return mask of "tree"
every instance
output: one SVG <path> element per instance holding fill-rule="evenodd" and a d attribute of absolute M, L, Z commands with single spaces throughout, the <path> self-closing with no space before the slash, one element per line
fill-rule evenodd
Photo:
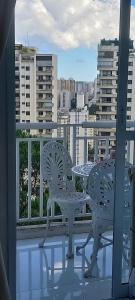
<path fill-rule="evenodd" d="M 17 138 L 23 138 L 23 141 L 20 141 L 19 153 L 20 155 L 20 163 L 19 167 L 20 177 L 20 183 L 19 181 L 20 187 L 19 189 L 20 193 L 19 192 L 20 200 L 20 217 L 23 218 L 28 216 L 28 142 L 24 140 L 26 139 L 24 138 L 29 138 L 33 137 L 28 133 L 20 130 L 17 130 L 16 135 Z M 39 215 L 39 211 L 40 191 L 40 144 L 41 143 L 33 141 L 35 142 L 32 142 L 32 151 L 31 155 L 32 159 L 31 158 L 32 163 L 31 170 L 31 205 L 32 217 L 35 217 Z"/>

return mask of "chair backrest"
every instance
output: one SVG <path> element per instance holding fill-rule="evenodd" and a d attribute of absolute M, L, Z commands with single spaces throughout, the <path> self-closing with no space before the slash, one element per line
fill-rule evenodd
<path fill-rule="evenodd" d="M 69 182 L 71 182 L 72 176 L 72 172 L 71 170 L 72 166 L 72 162 L 70 156 L 68 152 L 62 144 L 58 142 L 50 141 L 52 142 L 47 142 L 43 147 L 43 148 L 41 156 L 41 164 L 42 174 L 43 180 L 48 182 L 49 189 L 50 193 L 55 193 L 61 190 L 68 190 L 69 186 Z"/>
<path fill-rule="evenodd" d="M 106 209 L 107 208 L 109 209 L 110 213 L 112 212 L 113 214 L 114 197 L 115 177 L 115 160 L 113 159 L 107 159 L 103 161 L 94 166 L 90 173 L 88 180 L 88 184 L 87 189 L 90 196 L 93 200 L 94 204 Z M 124 199 L 123 203 L 124 207 L 128 207 L 131 200 L 131 196 L 130 191 L 131 191 L 130 187 L 130 183 L 128 175 L 128 167 L 125 167 L 124 186 Z"/>

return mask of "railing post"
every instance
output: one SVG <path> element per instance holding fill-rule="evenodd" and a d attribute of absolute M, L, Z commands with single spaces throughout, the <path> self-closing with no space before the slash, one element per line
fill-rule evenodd
<path fill-rule="evenodd" d="M 73 165 L 76 165 L 76 125 L 73 125 Z"/>
<path fill-rule="evenodd" d="M 28 219 L 31 219 L 31 167 L 32 169 L 31 162 L 31 154 L 32 156 L 31 149 L 31 140 L 29 140 L 28 143 Z"/>
<path fill-rule="evenodd" d="M 85 137 L 84 140 L 84 162 L 85 164 L 88 160 L 88 155 L 87 142 L 87 137 Z"/>
<path fill-rule="evenodd" d="M 109 138 L 106 138 L 106 144 L 105 153 L 105 157 L 108 158 L 109 156 Z"/>
<path fill-rule="evenodd" d="M 96 139 L 95 142 L 95 150 L 94 157 L 94 161 L 97 161 L 98 155 L 98 139 Z"/>
<path fill-rule="evenodd" d="M 68 127 L 64 126 L 64 146 L 67 150 L 68 145 L 67 138 L 67 128 Z"/>
<path fill-rule="evenodd" d="M 130 143 L 132 142 L 128 141 L 127 142 L 127 162 L 130 162 Z"/>
<path fill-rule="evenodd" d="M 41 155 L 43 147 L 43 142 L 44 141 L 40 140 L 40 216 L 42 219 L 43 215 L 43 185 L 42 170 L 41 159 Z"/>
<path fill-rule="evenodd" d="M 19 147 L 20 144 L 18 140 L 16 138 L 16 218 L 18 223 L 19 219 L 20 213 L 19 215 L 20 207 L 20 167 L 19 169 L 20 163 Z"/>

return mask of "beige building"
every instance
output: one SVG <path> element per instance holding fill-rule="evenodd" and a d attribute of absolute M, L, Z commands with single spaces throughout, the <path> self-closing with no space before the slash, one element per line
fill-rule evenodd
<path fill-rule="evenodd" d="M 107 121 L 116 120 L 116 116 L 117 112 L 116 113 L 117 97 L 117 88 L 118 66 L 119 42 L 116 38 L 115 40 L 102 40 L 98 46 L 98 63 L 97 67 L 99 72 L 97 80 L 97 99 L 98 97 L 97 106 L 97 112 L 96 116 L 97 120 Z M 131 120 L 134 116 L 135 96 L 135 58 L 133 46 L 133 42 L 131 40 L 130 43 L 129 65 L 128 74 L 128 89 L 127 120 Z M 98 136 L 106 136 L 110 137 L 115 135 L 115 129 L 98 129 Z M 101 141 L 99 144 L 99 157 L 103 159 L 105 152 L 105 141 Z M 115 145 L 115 142 L 111 141 L 109 146 L 111 147 Z"/>
<path fill-rule="evenodd" d="M 67 79 L 67 80 L 63 78 L 60 78 L 58 81 L 58 90 L 60 91 L 67 90 L 67 91 L 75 93 L 75 80 L 71 78 Z"/>
<path fill-rule="evenodd" d="M 21 44 L 15 46 L 15 80 L 16 102 L 16 122 L 57 122 L 57 56 L 50 54 L 38 54 L 36 48 L 30 47 L 25 47 Z M 50 135 L 52 131 L 48 130 L 44 131 L 45 134 Z M 39 134 L 43 133 L 43 130 L 40 130 Z"/>

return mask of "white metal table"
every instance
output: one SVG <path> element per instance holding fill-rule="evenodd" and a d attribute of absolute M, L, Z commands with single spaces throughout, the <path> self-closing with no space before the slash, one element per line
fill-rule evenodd
<path fill-rule="evenodd" d="M 79 177 L 82 177 L 83 179 L 83 186 L 84 192 L 86 192 L 87 180 L 88 177 L 92 169 L 96 164 L 96 162 L 92 162 L 90 161 L 84 164 L 77 165 L 72 167 L 72 171 L 74 174 L 75 175 Z"/>

